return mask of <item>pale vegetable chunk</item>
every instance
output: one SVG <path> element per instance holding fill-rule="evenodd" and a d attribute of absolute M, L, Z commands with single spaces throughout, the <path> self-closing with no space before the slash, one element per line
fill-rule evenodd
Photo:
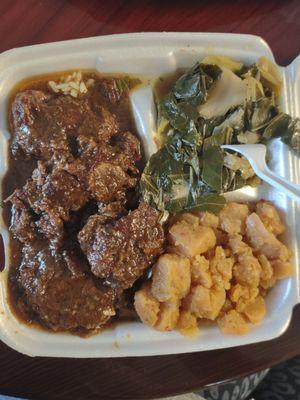
<path fill-rule="evenodd" d="M 226 298 L 225 302 L 220 312 L 220 315 L 229 311 L 233 309 L 233 305 L 231 301 L 227 298 Z"/>
<path fill-rule="evenodd" d="M 228 241 L 228 245 L 231 250 L 233 254 L 238 255 L 252 255 L 252 249 L 241 239 L 243 239 L 241 235 L 235 234 L 237 235 L 230 236 Z"/>
<path fill-rule="evenodd" d="M 202 60 L 202 63 L 219 65 L 218 66 L 221 68 L 225 68 L 224 67 L 234 72 L 238 72 L 243 66 L 243 64 L 234 60 L 229 57 L 225 56 L 209 55 Z"/>
<path fill-rule="evenodd" d="M 221 309 L 225 302 L 226 297 L 224 288 L 216 286 L 209 289 L 201 285 L 196 285 L 198 286 L 193 287 L 190 293 L 184 301 L 183 306 L 185 310 L 189 311 L 199 318 L 205 318 L 213 320 L 217 317 Z"/>
<path fill-rule="evenodd" d="M 247 205 L 233 202 L 225 205 L 225 206 L 219 215 L 219 224 L 221 229 L 225 231 L 231 235 L 240 234 L 238 233 L 244 234 L 245 230 L 245 223 L 246 219 L 249 214 L 249 209 Z"/>
<path fill-rule="evenodd" d="M 173 223 L 184 221 L 189 224 L 194 226 L 198 226 L 200 221 L 197 215 L 196 214 L 188 213 L 181 213 L 183 214 L 174 215 L 176 216 L 172 217 L 172 224 L 175 224 Z"/>
<path fill-rule="evenodd" d="M 265 201 L 261 201 L 256 204 L 256 212 L 267 229 L 269 231 L 275 235 L 276 236 L 280 235 L 281 234 L 285 231 L 285 226 L 281 220 L 278 212 L 274 206 L 273 206 L 269 203 Z"/>
<path fill-rule="evenodd" d="M 289 262 L 283 261 L 279 259 L 271 262 L 271 265 L 273 270 L 273 274 L 275 279 L 283 279 L 292 276 L 294 273 L 294 266 Z"/>
<path fill-rule="evenodd" d="M 247 255 L 238 255 L 238 263 L 235 264 L 233 268 L 233 275 L 236 281 L 241 284 L 247 286 L 258 286 L 260 281 L 261 267 L 257 259 L 252 255 L 245 254 Z"/>
<path fill-rule="evenodd" d="M 190 225 L 184 221 L 175 223 L 170 229 L 168 237 L 170 244 L 174 246 L 179 253 L 190 258 L 203 253 L 214 247 L 216 243 L 216 237 L 213 230 L 209 227 L 201 226 L 194 226 Z"/>
<path fill-rule="evenodd" d="M 238 283 L 231 287 L 228 294 L 231 301 L 235 306 L 236 310 L 240 312 L 244 310 L 247 306 L 253 302 L 258 295 L 259 294 L 259 290 L 257 287 L 253 286 L 245 286 Z"/>
<path fill-rule="evenodd" d="M 249 326 L 244 317 L 235 310 L 231 310 L 221 316 L 217 321 L 220 329 L 224 334 L 241 335 L 247 334 L 249 330 Z"/>
<path fill-rule="evenodd" d="M 261 254 L 259 256 L 258 254 L 258 259 L 261 266 L 260 285 L 263 289 L 268 289 L 274 286 L 276 280 L 273 274 L 273 270 L 272 266 L 270 262 L 266 257 L 265 255 Z"/>
<path fill-rule="evenodd" d="M 220 286 L 225 288 L 226 290 L 230 288 L 230 281 L 232 277 L 232 272 L 234 261 L 233 257 L 226 257 L 226 252 L 221 246 L 217 246 L 215 250 L 215 256 L 211 259 L 210 264 L 210 269 L 212 277 L 214 284 L 218 284 Z"/>
<path fill-rule="evenodd" d="M 137 313 L 143 323 L 152 327 L 156 324 L 160 308 L 160 304 L 158 300 L 154 298 L 151 292 L 150 287 L 150 283 L 146 283 L 141 289 L 136 292 L 134 298 L 134 306 Z"/>
<path fill-rule="evenodd" d="M 176 325 L 179 317 L 179 303 L 177 302 L 164 302 L 166 303 L 162 303 L 160 307 L 160 311 L 159 315 L 155 328 L 160 331 L 169 331 L 175 328 Z"/>
<path fill-rule="evenodd" d="M 182 304 L 184 309 L 192 313 L 200 318 L 206 318 L 206 315 L 210 314 L 211 312 L 210 289 L 207 288 L 201 285 L 197 285 L 192 288 L 190 294 L 184 299 Z"/>
<path fill-rule="evenodd" d="M 291 253 L 288 248 L 275 237 L 274 234 L 270 233 L 266 228 L 259 217 L 256 213 L 252 213 L 246 220 L 246 234 L 248 239 L 250 243 L 253 248 L 266 256 L 270 260 L 280 259 L 284 261 L 290 259 Z"/>
<path fill-rule="evenodd" d="M 213 228 L 217 228 L 219 224 L 219 218 L 218 216 L 214 214 L 209 212 L 203 211 L 195 214 L 199 217 L 200 223 L 201 225 L 206 226 Z"/>
<path fill-rule="evenodd" d="M 151 289 L 154 297 L 161 302 L 165 302 L 169 300 L 179 300 L 187 295 L 189 291 L 191 282 L 191 275 L 190 262 L 188 258 L 174 254 L 167 254 L 162 254 L 152 269 L 152 285 Z"/>
<path fill-rule="evenodd" d="M 243 313 L 248 319 L 251 323 L 255 324 L 259 324 L 264 318 L 266 314 L 266 306 L 263 297 L 259 296 L 256 299 L 244 309 Z"/>
<path fill-rule="evenodd" d="M 191 264 L 191 281 L 193 285 L 200 284 L 205 287 L 209 289 L 212 285 L 212 279 L 209 270 L 209 262 L 204 256 L 198 255 L 196 257 L 192 259 Z"/>
<path fill-rule="evenodd" d="M 236 172 L 236 171 L 240 171 L 241 177 L 244 179 L 248 179 L 254 176 L 255 175 L 254 171 L 251 166 L 251 165 L 247 159 L 243 157 L 240 157 L 230 153 L 226 153 L 225 157 L 224 158 L 224 165 L 228 168 Z"/>
<path fill-rule="evenodd" d="M 260 140 L 260 135 L 254 132 L 246 131 L 247 132 L 242 132 L 236 136 L 239 143 L 248 144 L 255 144 L 259 142 Z"/>
<path fill-rule="evenodd" d="M 220 329 L 224 334 L 243 335 L 249 331 L 251 324 L 260 324 L 265 317 L 266 313 L 265 298 L 269 290 L 278 280 L 293 275 L 294 269 L 289 260 L 293 253 L 275 236 L 282 233 L 285 228 L 275 207 L 266 201 L 261 201 L 255 204 L 227 203 L 218 216 L 208 212 L 185 213 L 173 215 L 169 221 L 169 227 L 167 250 L 157 261 L 152 270 L 151 284 L 147 283 L 135 295 L 135 308 L 142 321 L 160 331 L 178 330 L 183 336 L 195 336 L 199 334 L 199 327 L 218 323 Z"/>
<path fill-rule="evenodd" d="M 199 334 L 199 330 L 197 322 L 197 318 L 192 314 L 190 312 L 182 310 L 180 313 L 176 328 L 177 328 L 182 335 L 192 337 L 196 336 Z"/>
<path fill-rule="evenodd" d="M 245 81 L 240 78 L 230 70 L 226 68 L 222 68 L 222 72 L 221 76 L 218 80 L 215 85 L 210 92 L 208 100 L 204 103 L 200 105 L 198 109 L 201 116 L 207 119 L 223 115 L 230 109 L 244 103 L 247 93 L 247 86 Z"/>
<path fill-rule="evenodd" d="M 268 57 L 262 56 L 256 63 L 260 72 L 261 76 L 261 80 L 265 86 L 269 88 L 274 91 L 276 95 L 279 95 L 281 90 L 282 82 L 280 74 L 277 66 L 267 58 Z"/>

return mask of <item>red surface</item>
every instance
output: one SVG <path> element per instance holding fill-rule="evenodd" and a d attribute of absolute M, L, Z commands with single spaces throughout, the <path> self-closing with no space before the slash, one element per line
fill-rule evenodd
<path fill-rule="evenodd" d="M 262 1 L 258 0 L 245 1 L 211 0 L 196 1 L 188 0 L 159 1 L 155 0 L 116 0 L 108 1 L 90 0 L 86 1 L 74 0 L 65 1 L 61 0 L 21 0 L 17 1 L 1 0 L 0 7 L 1 16 L 0 29 L 0 51 L 16 47 L 39 43 L 114 33 L 119 33 L 143 31 L 196 31 L 249 33 L 262 36 L 270 45 L 278 61 L 283 64 L 289 63 L 299 53 L 300 23 L 300 5 L 298 0 L 287 1 L 277 0 Z"/>
<path fill-rule="evenodd" d="M 17 1 L 0 0 L 0 52 L 15 47 L 61 40 L 107 34 L 143 31 L 196 31 L 249 33 L 262 36 L 270 45 L 278 62 L 283 65 L 290 63 L 300 52 L 300 4 L 299 0 L 285 1 L 270 0 L 266 1 L 253 0 L 243 1 L 203 1 L 175 0 L 171 1 L 115 0 L 100 1 L 92 0 L 81 1 L 77 0 L 21 0 Z M 0 393 L 35 399 L 122 399 L 151 398 L 185 392 L 194 390 L 208 384 L 243 375 L 265 368 L 300 353 L 300 306 L 294 310 L 292 322 L 286 334 L 274 341 L 233 349 L 172 356 L 143 358 L 83 360 L 32 358 L 21 355 L 0 343 Z"/>

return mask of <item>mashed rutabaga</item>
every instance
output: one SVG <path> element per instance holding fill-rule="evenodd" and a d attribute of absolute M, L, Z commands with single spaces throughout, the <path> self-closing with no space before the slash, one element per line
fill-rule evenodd
<path fill-rule="evenodd" d="M 176 216 L 170 224 L 168 231 L 168 246 L 166 251 L 152 268 L 152 278 L 144 284 L 140 290 L 135 293 L 135 308 L 142 322 L 160 331 L 179 330 L 182 334 L 191 336 L 197 335 L 202 324 L 208 321 L 215 321 L 223 333 L 243 335 L 248 332 L 252 324 L 259 324 L 266 315 L 265 297 L 270 289 L 275 285 L 277 280 L 290 276 L 294 272 L 290 260 L 292 253 L 277 237 L 284 232 L 285 227 L 275 207 L 266 201 L 261 201 L 255 204 L 227 203 L 218 216 L 208 212 L 186 213 Z"/>

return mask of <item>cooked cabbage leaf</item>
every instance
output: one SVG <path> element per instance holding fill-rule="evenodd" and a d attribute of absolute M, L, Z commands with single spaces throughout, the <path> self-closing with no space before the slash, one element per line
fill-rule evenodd
<path fill-rule="evenodd" d="M 259 134 L 254 132 L 246 131 L 247 132 L 242 132 L 236 136 L 239 143 L 244 144 L 255 144 L 261 141 L 261 138 Z"/>
<path fill-rule="evenodd" d="M 264 85 L 270 89 L 277 95 L 279 95 L 281 90 L 282 82 L 280 74 L 277 66 L 266 57 L 261 57 L 257 62 L 256 64 L 260 73 L 261 77 L 261 80 Z"/>
<path fill-rule="evenodd" d="M 233 154 L 226 152 L 226 154 L 224 158 L 224 166 L 233 171 L 239 171 L 241 176 L 244 180 L 246 180 L 254 176 L 255 175 L 253 170 L 249 162 L 246 158 Z"/>
<path fill-rule="evenodd" d="M 232 108 L 243 104 L 246 98 L 247 92 L 247 85 L 245 81 L 238 77 L 238 76 L 228 69 L 224 68 L 220 78 L 209 94 L 208 99 L 205 103 L 200 105 L 198 109 L 201 116 L 207 119 L 213 118 L 224 115 Z"/>
<path fill-rule="evenodd" d="M 211 64 L 219 66 L 221 68 L 225 68 L 229 69 L 234 72 L 237 73 L 242 70 L 244 66 L 243 64 L 234 60 L 229 57 L 225 56 L 210 55 L 205 57 L 202 61 L 202 63 Z"/>
<path fill-rule="evenodd" d="M 243 107 L 238 107 L 237 109 L 233 109 L 235 110 L 227 115 L 225 120 L 220 124 L 215 126 L 212 133 L 214 135 L 228 127 L 233 129 L 232 130 L 236 133 L 242 131 L 244 127 L 244 117 L 245 111 Z"/>

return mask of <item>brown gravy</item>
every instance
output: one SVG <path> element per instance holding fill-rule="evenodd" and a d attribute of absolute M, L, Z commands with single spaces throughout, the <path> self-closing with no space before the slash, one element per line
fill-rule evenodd
<path fill-rule="evenodd" d="M 40 328 L 44 328 L 43 324 L 37 319 L 35 314 L 30 313 L 23 303 L 23 294 L 16 283 L 16 278 L 21 259 L 22 244 L 10 235 L 9 252 L 5 257 L 9 257 L 9 303 L 14 312 L 22 321 Z M 25 157 L 22 153 L 15 156 L 9 151 L 8 154 L 8 169 L 3 181 L 2 186 L 3 200 L 13 193 L 14 190 L 23 186 L 31 175 L 37 164 L 36 159 Z M 49 80 L 54 81 L 63 76 L 71 73 L 69 71 L 46 75 L 31 77 L 21 82 L 14 87 L 9 98 L 9 105 L 8 109 L 11 110 L 11 105 L 17 93 L 27 89 L 41 90 L 47 93 L 51 91 L 48 85 Z M 97 80 L 107 77 L 117 78 L 124 81 L 130 91 L 142 83 L 140 79 L 134 76 L 123 75 L 121 74 L 115 75 L 107 74 L 103 75 L 93 71 L 85 71 L 82 76 Z M 127 300 L 123 312 L 121 307 L 120 316 L 113 319 L 106 327 L 109 328 L 115 323 L 115 320 L 122 321 L 135 320 L 136 316 L 133 310 L 128 309 L 128 305 L 131 301 L 133 290 L 129 289 L 126 294 Z M 136 130 L 128 101 L 120 111 L 126 116 L 127 124 L 126 128 L 135 134 Z M 6 202 L 3 206 L 3 216 L 6 226 L 9 227 L 11 218 L 11 204 Z M 144 154 L 142 151 L 142 158 L 137 167 L 141 170 L 145 163 Z M 11 128 L 11 112 L 8 116 L 9 123 Z M 12 138 L 9 143 L 11 147 Z"/>

